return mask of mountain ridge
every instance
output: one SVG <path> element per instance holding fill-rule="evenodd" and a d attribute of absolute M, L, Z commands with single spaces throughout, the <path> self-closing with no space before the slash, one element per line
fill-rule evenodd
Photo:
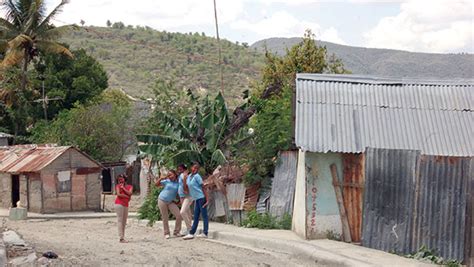
<path fill-rule="evenodd" d="M 375 48 L 368 48 L 343 45 L 317 40 L 317 44 L 321 46 L 325 46 L 330 54 L 334 54 L 341 59 L 347 69 L 348 69 L 354 74 L 388 77 L 411 78 L 436 79 L 472 79 L 474 76 L 474 54 L 445 54 L 414 52 L 399 50 Z M 279 55 L 286 53 L 286 49 L 300 42 L 302 38 L 295 37 L 291 38 L 283 38 L 278 37 L 260 40 L 250 46 L 260 52 L 264 51 L 266 46 L 268 50 Z"/>

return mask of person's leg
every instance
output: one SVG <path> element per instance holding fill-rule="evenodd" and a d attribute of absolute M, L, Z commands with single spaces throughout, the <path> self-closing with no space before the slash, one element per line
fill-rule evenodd
<path fill-rule="evenodd" d="M 180 235 L 181 227 L 182 223 L 182 219 L 179 208 L 178 207 L 173 201 L 172 203 L 168 205 L 169 209 L 171 212 L 175 217 L 176 218 L 174 231 L 174 235 Z"/>
<path fill-rule="evenodd" d="M 160 210 L 161 215 L 163 224 L 164 235 L 168 235 L 170 234 L 169 227 L 168 218 L 169 220 L 168 205 L 168 204 L 160 199 L 158 199 L 158 206 Z"/>
<path fill-rule="evenodd" d="M 199 222 L 199 219 L 202 203 L 198 200 L 195 201 L 194 214 L 192 227 L 190 233 L 192 235 L 194 235 L 196 233 Z"/>
<path fill-rule="evenodd" d="M 122 205 L 118 204 L 115 204 L 115 209 L 117 216 L 118 233 L 119 235 L 120 240 L 123 240 L 124 238 L 124 232 L 122 231 L 123 227 L 122 228 L 123 220 L 123 214 L 124 210 Z"/>
<path fill-rule="evenodd" d="M 185 197 L 187 198 L 184 198 L 180 212 L 181 216 L 185 222 L 186 226 L 188 231 L 190 231 L 192 226 L 192 216 L 191 212 L 190 207 L 192 203 L 192 199 L 189 197 Z"/>
<path fill-rule="evenodd" d="M 123 220 L 122 227 L 123 239 L 125 235 L 125 229 L 127 224 L 128 214 L 128 207 L 123 207 Z"/>
<path fill-rule="evenodd" d="M 208 235 L 209 221 L 208 217 L 207 206 L 203 208 L 201 204 L 201 211 L 203 222 L 204 227 L 203 232 L 206 236 Z M 205 199 L 202 199 L 203 202 L 205 202 Z"/>

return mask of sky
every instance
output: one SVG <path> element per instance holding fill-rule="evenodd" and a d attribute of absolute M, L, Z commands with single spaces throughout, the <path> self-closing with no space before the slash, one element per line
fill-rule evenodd
<path fill-rule="evenodd" d="M 307 0 L 217 0 L 218 18 L 221 37 L 236 42 L 251 44 L 259 40 L 272 37 L 302 37 L 306 29 L 311 29 L 317 39 L 346 45 L 377 48 L 388 48 L 418 52 L 445 53 L 474 52 L 474 0 L 414 0 L 392 1 L 341 0 L 337 1 Z M 213 0 L 72 0 L 56 19 L 55 24 L 74 23 L 78 24 L 83 19 L 87 25 L 105 26 L 108 19 L 113 22 L 121 21 L 127 25 L 149 26 L 155 29 L 176 32 L 203 32 L 209 36 L 215 36 Z M 46 0 L 49 9 L 61 1 L 58 0 Z"/>

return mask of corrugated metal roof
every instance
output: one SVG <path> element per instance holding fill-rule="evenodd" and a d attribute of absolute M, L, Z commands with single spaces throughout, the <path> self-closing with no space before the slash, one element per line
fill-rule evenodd
<path fill-rule="evenodd" d="M 436 84 L 432 81 L 425 82 L 417 80 L 393 80 L 362 77 L 353 77 L 349 75 L 332 75 L 298 74 L 297 79 L 296 129 L 296 144 L 305 151 L 320 152 L 364 152 L 366 147 L 397 149 L 412 149 L 421 150 L 423 154 L 454 156 L 474 156 L 474 149 L 474 90 L 472 81 L 462 80 L 449 83 L 445 81 Z"/>
<path fill-rule="evenodd" d="M 14 173 L 37 172 L 44 168 L 69 149 L 76 149 L 70 146 L 39 145 L 17 145 L 19 146 L 0 147 L 0 172 Z M 78 150 L 81 153 L 90 159 L 87 155 Z M 96 162 L 99 166 L 101 165 Z"/>

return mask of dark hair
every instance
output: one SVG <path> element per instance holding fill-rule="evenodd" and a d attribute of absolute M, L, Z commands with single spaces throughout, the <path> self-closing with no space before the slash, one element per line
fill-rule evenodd
<path fill-rule="evenodd" d="M 171 169 L 171 170 L 168 171 L 172 173 L 176 176 L 177 176 L 177 172 L 176 171 Z"/>
<path fill-rule="evenodd" d="M 184 164 L 180 164 L 176 167 L 178 168 L 187 169 L 186 165 Z"/>
<path fill-rule="evenodd" d="M 200 167 L 201 166 L 199 162 L 194 162 L 192 166 L 195 166 Z"/>

